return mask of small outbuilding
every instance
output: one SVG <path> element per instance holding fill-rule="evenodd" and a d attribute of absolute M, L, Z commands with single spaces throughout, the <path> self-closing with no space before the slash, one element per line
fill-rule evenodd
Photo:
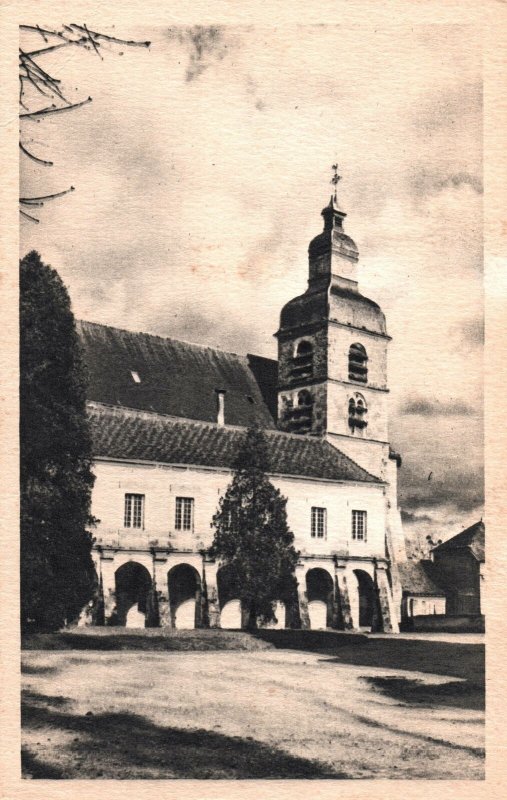
<path fill-rule="evenodd" d="M 416 562 L 410 561 L 403 562 L 398 565 L 399 576 L 402 589 L 402 622 L 418 616 L 437 615 L 444 615 L 446 611 L 446 592 L 436 583 L 434 565 L 430 559 Z"/>
<path fill-rule="evenodd" d="M 485 556 L 485 526 L 482 520 L 434 548 L 431 553 L 435 576 L 439 584 L 445 591 L 447 602 L 447 616 L 477 616 L 483 614 L 482 599 L 484 580 Z"/>

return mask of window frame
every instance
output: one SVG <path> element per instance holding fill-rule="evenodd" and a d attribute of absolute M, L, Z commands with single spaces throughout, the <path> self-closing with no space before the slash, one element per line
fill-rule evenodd
<path fill-rule="evenodd" d="M 352 509 L 351 518 L 351 533 L 353 541 L 363 542 L 367 542 L 367 511 L 363 509 Z"/>
<path fill-rule="evenodd" d="M 176 531 L 187 532 L 193 532 L 194 526 L 195 501 L 194 497 L 182 496 L 177 496 L 175 499 L 175 507 L 174 528 Z"/>
<path fill-rule="evenodd" d="M 145 495 L 141 493 L 126 492 L 124 496 L 124 529 L 144 530 L 145 524 Z M 135 503 L 139 504 L 137 508 Z M 138 520 L 139 524 L 135 524 Z"/>
<path fill-rule="evenodd" d="M 312 539 L 327 540 L 327 508 L 323 507 L 311 506 L 311 523 L 310 534 Z"/>

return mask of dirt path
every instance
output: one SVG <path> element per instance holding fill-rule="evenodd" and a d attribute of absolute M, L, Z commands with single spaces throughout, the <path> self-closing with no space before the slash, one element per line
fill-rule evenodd
<path fill-rule="evenodd" d="M 23 655 L 25 699 L 24 726 L 25 769 L 33 777 L 239 778 L 268 777 L 301 777 L 482 779 L 483 775 L 484 715 L 464 690 L 466 685 L 444 675 L 340 663 L 328 655 L 287 651 L 151 653 L 46 652 L 32 651 Z"/>

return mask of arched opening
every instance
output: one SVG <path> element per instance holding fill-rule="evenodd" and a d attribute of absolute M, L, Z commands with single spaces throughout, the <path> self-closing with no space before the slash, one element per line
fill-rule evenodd
<path fill-rule="evenodd" d="M 147 623 L 152 585 L 152 579 L 146 567 L 134 561 L 130 561 L 118 568 L 115 573 L 116 608 L 115 621 L 118 625 L 130 627 L 145 627 Z"/>
<path fill-rule="evenodd" d="M 375 620 L 377 596 L 375 586 L 372 578 L 366 571 L 358 569 L 353 571 L 357 582 L 357 589 L 355 598 L 351 598 L 353 602 L 351 604 L 355 627 L 371 630 Z"/>
<path fill-rule="evenodd" d="M 358 343 L 353 343 L 349 349 L 349 380 L 366 384 L 368 372 L 367 363 L 368 359 L 366 350 L 362 344 Z"/>
<path fill-rule="evenodd" d="M 352 433 L 358 432 L 361 436 L 368 423 L 366 417 L 368 411 L 365 399 L 362 394 L 357 392 L 349 399 L 348 408 L 348 423 Z"/>
<path fill-rule="evenodd" d="M 220 609 L 220 624 L 223 629 L 241 629 L 242 625 L 242 611 L 240 599 L 238 599 L 239 589 L 236 578 L 233 571 L 229 566 L 222 566 L 217 572 L 217 586 Z"/>
<path fill-rule="evenodd" d="M 300 340 L 296 347 L 295 353 L 292 360 L 292 364 L 290 372 L 291 378 L 294 382 L 307 380 L 313 378 L 313 344 L 307 340 Z"/>
<path fill-rule="evenodd" d="M 201 627 L 202 611 L 202 600 L 201 580 L 199 574 L 195 568 L 188 564 L 179 564 L 171 569 L 168 574 L 168 590 L 172 627 L 179 629 L 190 629 Z"/>
<path fill-rule="evenodd" d="M 306 590 L 308 602 L 308 611 L 311 629 L 323 629 L 332 626 L 334 590 L 333 581 L 330 574 L 325 570 L 321 568 L 313 568 L 308 571 L 306 575 Z"/>

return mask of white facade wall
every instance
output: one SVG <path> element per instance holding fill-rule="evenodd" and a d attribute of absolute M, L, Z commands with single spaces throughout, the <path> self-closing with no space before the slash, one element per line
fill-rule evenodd
<path fill-rule="evenodd" d="M 349 350 L 351 345 L 356 343 L 362 344 L 366 351 L 368 358 L 368 385 L 378 389 L 387 389 L 387 345 L 389 340 L 385 336 L 376 335 L 342 324 L 335 324 L 331 321 L 328 327 L 328 377 L 332 380 L 348 382 Z"/>
<path fill-rule="evenodd" d="M 211 545 L 213 539 L 212 518 L 218 507 L 219 499 L 225 492 L 232 478 L 232 472 L 206 469 L 172 467 L 164 465 L 135 464 L 107 461 L 96 461 L 94 468 L 96 479 L 92 500 L 92 514 L 100 520 L 94 532 L 96 544 L 137 550 L 152 547 L 171 547 L 180 551 L 196 552 Z M 298 478 L 272 477 L 272 482 L 288 500 L 287 507 L 288 523 L 295 536 L 295 547 L 304 555 L 345 555 L 363 557 L 385 557 L 386 505 L 385 489 L 383 485 L 328 482 Z M 124 499 L 126 492 L 145 495 L 143 529 L 124 528 Z M 193 531 L 176 531 L 175 526 L 176 497 L 194 497 L 194 520 Z M 327 508 L 327 534 L 325 539 L 311 538 L 311 506 Z M 367 541 L 353 541 L 352 536 L 352 509 L 367 511 Z"/>
<path fill-rule="evenodd" d="M 423 615 L 431 615 L 436 614 L 441 615 L 445 615 L 446 611 L 446 598 L 439 596 L 427 596 L 423 597 L 419 596 L 408 596 L 406 601 L 407 613 L 408 617 L 413 617 Z"/>

